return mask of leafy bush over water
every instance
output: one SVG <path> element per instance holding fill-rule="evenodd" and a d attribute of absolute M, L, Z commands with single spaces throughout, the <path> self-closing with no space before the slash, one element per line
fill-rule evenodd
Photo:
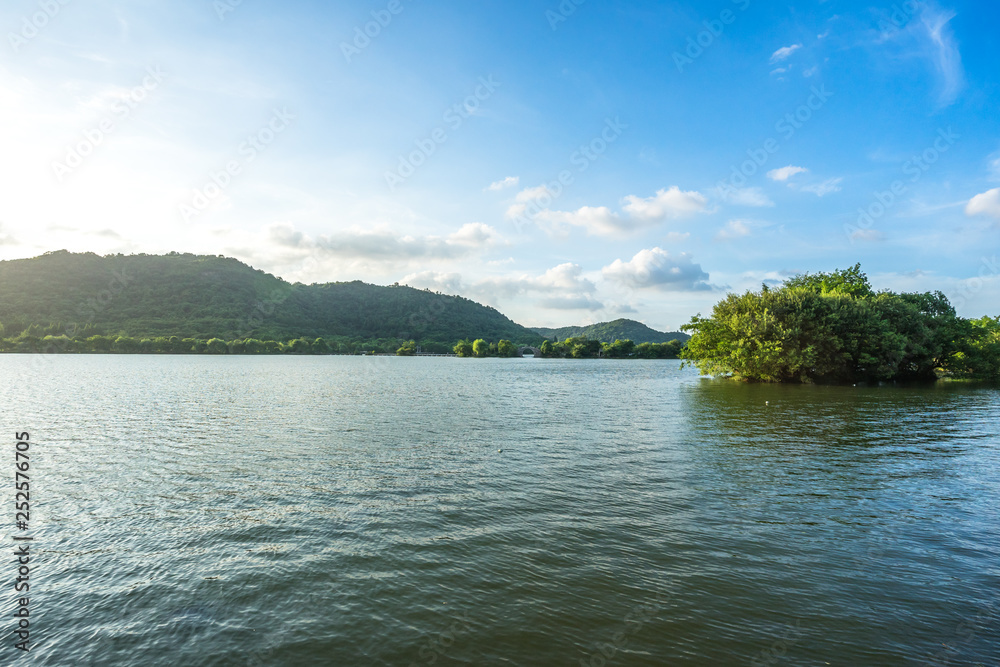
<path fill-rule="evenodd" d="M 943 293 L 911 293 L 875 292 L 857 264 L 848 270 L 796 276 L 774 290 L 764 285 L 760 291 L 729 295 L 715 306 L 711 317 L 696 316 L 681 329 L 694 333 L 682 355 L 704 373 L 756 382 L 811 382 L 842 383 L 933 380 L 943 375 L 966 378 L 997 379 L 1000 366 L 1000 323 L 996 317 L 971 321 L 959 317 Z"/>

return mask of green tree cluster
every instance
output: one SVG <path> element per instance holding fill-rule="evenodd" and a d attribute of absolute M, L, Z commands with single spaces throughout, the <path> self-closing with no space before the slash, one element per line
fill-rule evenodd
<path fill-rule="evenodd" d="M 755 382 L 809 382 L 842 383 L 933 380 L 943 373 L 963 377 L 989 377 L 996 350 L 989 341 L 995 332 L 990 319 L 973 322 L 959 318 L 943 293 L 912 293 L 874 292 L 859 264 L 846 270 L 796 276 L 774 290 L 764 285 L 760 291 L 729 295 L 715 306 L 711 317 L 696 316 L 682 329 L 694 333 L 682 355 L 705 374 L 730 377 Z"/>
<path fill-rule="evenodd" d="M 303 338 L 280 341 L 251 338 L 226 341 L 220 338 L 160 337 L 142 338 L 119 335 L 94 335 L 83 338 L 71 338 L 65 335 L 37 335 L 26 330 L 12 338 L 0 338 L 0 352 L 13 353 L 48 353 L 201 354 L 269 355 L 274 354 L 321 355 L 392 354 L 402 349 L 415 352 L 416 345 L 412 340 L 401 345 L 399 340 L 383 339 L 317 338 L 310 340 Z M 424 352 L 448 353 L 448 346 L 423 345 Z"/>
<path fill-rule="evenodd" d="M 471 342 L 467 339 L 462 339 L 454 346 L 452 351 L 459 357 L 476 357 L 480 358 L 491 357 L 516 357 L 519 347 L 510 341 L 505 339 L 501 339 L 496 343 L 491 343 L 484 339 L 477 339 Z"/>
<path fill-rule="evenodd" d="M 594 358 L 613 358 L 678 359 L 684 343 L 676 339 L 665 343 L 655 343 L 645 342 L 637 345 L 631 340 L 617 340 L 613 343 L 605 343 L 582 336 L 568 338 L 562 342 L 544 341 L 539 349 L 543 357 L 583 359 Z"/>

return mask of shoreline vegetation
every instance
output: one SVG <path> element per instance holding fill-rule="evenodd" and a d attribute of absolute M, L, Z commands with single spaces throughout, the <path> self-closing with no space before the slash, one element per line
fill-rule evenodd
<path fill-rule="evenodd" d="M 760 291 L 729 295 L 714 307 L 711 317 L 696 316 L 681 330 L 693 333 L 682 353 L 687 365 L 696 366 L 702 374 L 751 382 L 841 384 L 936 381 L 941 378 L 1000 381 L 1000 317 L 960 318 L 942 292 L 913 293 L 875 292 L 858 264 L 848 269 L 825 273 L 798 275 L 775 287 L 763 284 Z"/>
<path fill-rule="evenodd" d="M 525 347 L 542 350 L 542 356 L 576 358 L 610 357 L 675 358 L 687 336 L 655 331 L 638 322 L 626 319 L 565 330 L 594 332 L 590 335 L 574 333 L 561 342 L 546 340 L 562 330 L 543 330 L 547 336 L 515 323 L 494 308 L 460 297 L 402 285 L 376 286 L 358 281 L 320 284 L 290 283 L 231 258 L 177 253 L 162 255 L 98 255 L 63 251 L 49 252 L 31 259 L 0 261 L 0 353 L 84 354 L 381 355 L 455 355 L 456 341 L 483 342 L 467 356 L 514 356 Z M 671 337 L 681 340 L 671 347 L 659 346 Z"/>
<path fill-rule="evenodd" d="M 646 342 L 637 344 L 630 340 L 617 340 L 613 343 L 606 343 L 584 337 L 572 337 L 560 342 L 546 340 L 537 348 L 543 358 L 574 359 L 610 358 L 619 359 L 679 359 L 684 344 L 678 339 L 663 343 L 650 343 Z M 506 357 L 517 357 L 523 347 L 506 340 L 501 340 L 497 343 L 491 343 L 483 339 L 472 341 L 466 339 L 458 342 L 453 348 L 456 356 L 465 358 Z"/>
<path fill-rule="evenodd" d="M 21 354 L 61 354 L 240 355 L 244 356 L 273 355 L 406 356 L 450 356 L 476 358 L 496 357 L 501 358 L 518 357 L 525 348 L 539 349 L 543 358 L 560 358 L 583 359 L 592 358 L 679 359 L 683 344 L 676 340 L 665 343 L 634 343 L 628 339 L 610 344 L 579 337 L 560 342 L 544 341 L 541 346 L 518 345 L 503 339 L 495 343 L 482 339 L 461 341 L 453 347 L 434 343 L 419 345 L 413 340 L 401 344 L 398 340 L 361 341 L 346 339 L 301 338 L 285 341 L 251 339 L 228 341 L 216 338 L 206 340 L 173 336 L 148 338 L 96 335 L 83 339 L 70 338 L 64 335 L 40 335 L 35 324 L 11 340 L 0 338 L 0 353 Z"/>
<path fill-rule="evenodd" d="M 231 258 L 187 254 L 102 256 L 55 251 L 32 259 L 0 261 L 0 353 L 83 354 L 343 355 L 452 356 L 467 358 L 517 358 L 528 347 L 539 357 L 554 359 L 682 359 L 705 375 L 749 382 L 843 384 L 934 381 L 941 378 L 1000 381 L 1000 317 L 961 318 L 942 292 L 900 293 L 873 290 L 860 265 L 830 273 L 804 274 L 742 294 L 729 294 L 715 305 L 710 317 L 696 316 L 677 333 L 658 332 L 630 319 L 585 326 L 533 330 L 517 324 L 493 308 L 462 298 L 399 285 L 379 286 L 359 282 L 316 284 L 290 283 Z"/>

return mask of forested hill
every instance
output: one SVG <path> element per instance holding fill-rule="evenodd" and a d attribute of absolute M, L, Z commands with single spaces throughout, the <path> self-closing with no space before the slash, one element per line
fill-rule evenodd
<path fill-rule="evenodd" d="M 626 319 L 619 319 L 614 321 L 585 326 L 575 326 L 559 328 L 532 328 L 533 331 L 546 338 L 559 341 L 574 337 L 582 337 L 607 343 L 613 343 L 617 340 L 630 340 L 637 344 L 644 343 L 664 343 L 673 340 L 678 340 L 684 343 L 691 337 L 687 334 L 679 332 L 659 332 L 637 321 Z"/>
<path fill-rule="evenodd" d="M 105 335 L 235 340 L 249 338 L 280 341 L 303 337 L 349 338 L 359 340 L 411 340 L 452 344 L 459 339 L 511 340 L 516 343 L 539 344 L 543 338 L 492 309 L 461 297 L 452 297 L 406 287 L 383 287 L 357 282 L 312 285 L 292 284 L 230 258 L 172 253 L 164 256 L 75 254 L 58 250 L 33 259 L 0 261 L 0 338 L 12 339 L 19 335 L 83 337 Z"/>

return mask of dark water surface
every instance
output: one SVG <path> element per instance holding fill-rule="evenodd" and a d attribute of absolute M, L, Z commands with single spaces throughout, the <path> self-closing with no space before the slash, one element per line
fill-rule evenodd
<path fill-rule="evenodd" d="M 27 428 L 32 436 L 32 523 L 36 550 L 31 592 L 34 650 L 17 665 L 1000 665 L 1000 391 L 966 386 L 855 388 L 750 386 L 704 380 L 675 362 L 412 359 L 336 357 L 262 357 L 18 356 L 0 356 L 5 499 L 13 520 L 13 433 Z M 5 595 L 0 663 L 13 665 L 13 586 Z M 12 523 L 4 519 L 4 550 L 11 554 Z M 13 558 L 6 556 L 5 582 L 13 579 Z"/>

